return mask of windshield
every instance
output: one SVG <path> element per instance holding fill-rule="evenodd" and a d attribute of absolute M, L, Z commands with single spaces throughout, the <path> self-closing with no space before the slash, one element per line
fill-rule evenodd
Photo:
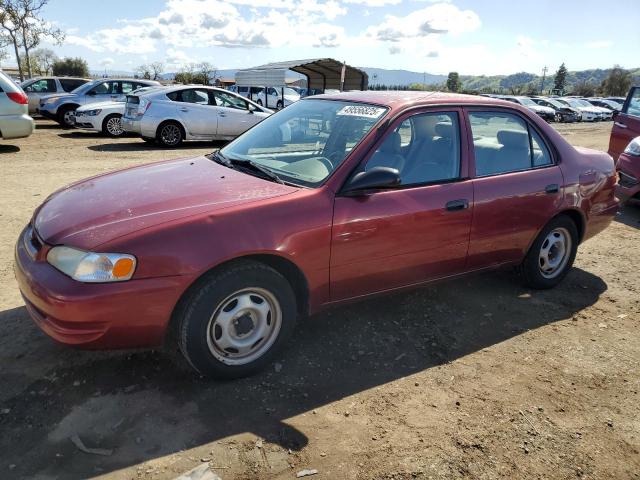
<path fill-rule="evenodd" d="M 321 184 L 344 160 L 351 151 L 384 116 L 388 112 L 386 108 L 372 105 L 350 102 L 311 99 L 298 102 L 267 118 L 246 133 L 222 149 L 221 153 L 230 160 L 249 160 L 272 171 L 284 180 L 294 184 L 313 187 Z"/>
<path fill-rule="evenodd" d="M 563 99 L 563 101 L 571 106 L 571 107 L 578 108 L 590 107 L 592 105 L 585 105 L 582 103 L 587 103 L 574 99 Z"/>
<path fill-rule="evenodd" d="M 99 80 L 94 80 L 87 83 L 81 85 L 71 91 L 70 93 L 80 93 L 91 88 L 97 84 L 102 82 L 105 80 L 103 79 L 97 79 Z"/>
<path fill-rule="evenodd" d="M 527 97 L 519 97 L 518 99 L 522 105 L 531 106 L 537 106 L 537 104 Z"/>
<path fill-rule="evenodd" d="M 548 98 L 545 99 L 545 101 L 556 108 L 563 108 L 566 106 L 556 100 Z"/>

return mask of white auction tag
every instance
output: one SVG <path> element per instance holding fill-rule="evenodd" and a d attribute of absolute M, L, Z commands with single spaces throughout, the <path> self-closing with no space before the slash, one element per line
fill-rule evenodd
<path fill-rule="evenodd" d="M 385 112 L 385 108 L 363 105 L 350 105 L 343 107 L 339 112 L 338 110 L 337 115 L 348 116 L 355 116 L 369 118 L 378 118 Z"/>

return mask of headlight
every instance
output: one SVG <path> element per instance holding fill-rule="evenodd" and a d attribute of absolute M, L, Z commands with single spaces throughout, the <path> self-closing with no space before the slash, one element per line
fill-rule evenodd
<path fill-rule="evenodd" d="M 84 111 L 84 114 L 90 116 L 95 116 L 100 114 L 102 110 L 100 109 L 96 109 L 92 110 Z"/>
<path fill-rule="evenodd" d="M 629 155 L 636 156 L 640 156 L 640 137 L 636 137 L 628 144 L 624 151 L 624 153 Z"/>
<path fill-rule="evenodd" d="M 114 282 L 130 280 L 135 270 L 136 264 L 135 257 L 127 254 L 101 253 L 88 252 L 65 246 L 55 246 L 47 254 L 47 262 L 75 280 L 88 283 Z"/>

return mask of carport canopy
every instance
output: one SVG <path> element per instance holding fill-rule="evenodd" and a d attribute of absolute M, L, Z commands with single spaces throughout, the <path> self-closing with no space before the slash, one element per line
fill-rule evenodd
<path fill-rule="evenodd" d="M 271 86 L 286 85 L 285 81 L 286 73 L 290 70 L 306 76 L 308 88 L 324 91 L 328 89 L 344 90 L 366 90 L 368 86 L 368 76 L 366 72 L 331 58 L 322 58 L 271 63 L 247 69 L 239 70 L 236 74 L 236 84 L 243 86 Z"/>

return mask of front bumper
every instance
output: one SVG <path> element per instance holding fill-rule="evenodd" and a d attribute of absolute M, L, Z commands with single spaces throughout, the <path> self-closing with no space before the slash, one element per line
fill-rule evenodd
<path fill-rule="evenodd" d="M 167 326 L 173 310 L 180 296 L 190 283 L 191 277 L 178 276 L 132 280 L 118 283 L 90 284 L 78 282 L 63 274 L 46 262 L 46 254 L 49 249 L 28 226 L 21 234 L 16 245 L 14 270 L 16 279 L 28 312 L 36 324 L 48 335 L 60 343 L 94 349 L 106 349 L 152 347 L 162 344 Z"/>
<path fill-rule="evenodd" d="M 79 114 L 76 111 L 75 120 L 75 127 L 77 128 L 89 130 L 94 131 L 102 131 L 100 118 L 97 116 L 91 116 Z"/>
<path fill-rule="evenodd" d="M 35 121 L 27 114 L 17 114 L 15 115 L 0 115 L 0 126 L 1 138 L 6 139 L 13 139 L 27 137 L 31 135 L 35 129 Z"/>
<path fill-rule="evenodd" d="M 619 180 L 616 186 L 616 196 L 623 202 L 633 198 L 640 199 L 640 158 L 630 156 L 624 153 L 619 156 L 616 166 Z"/>

